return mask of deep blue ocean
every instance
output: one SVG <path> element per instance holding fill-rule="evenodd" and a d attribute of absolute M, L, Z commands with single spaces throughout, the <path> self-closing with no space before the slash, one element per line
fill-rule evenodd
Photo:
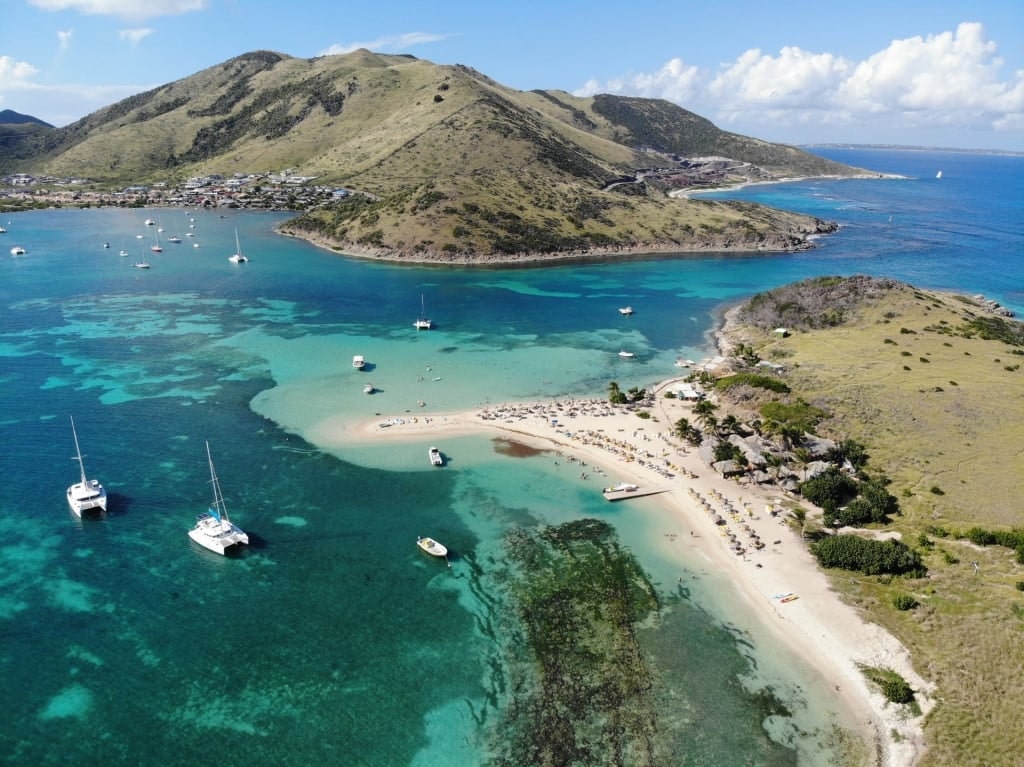
<path fill-rule="evenodd" d="M 669 764 L 814 764 L 828 720 L 813 673 L 730 617 L 714 573 L 696 572 L 693 590 L 678 587 L 679 561 L 655 545 L 669 525 L 641 505 L 609 511 L 597 492 L 548 456 L 503 456 L 485 438 L 461 437 L 444 445 L 450 466 L 431 470 L 422 444 L 334 448 L 317 437 L 317 423 L 421 412 L 443 412 L 507 400 L 602 395 L 610 380 L 639 385 L 670 377 L 676 356 L 705 356 L 708 332 L 724 304 L 812 275 L 867 273 L 994 299 L 1024 313 L 1024 157 L 933 151 L 820 148 L 820 155 L 903 179 L 807 180 L 720 193 L 835 220 L 842 228 L 806 253 L 748 256 L 706 254 L 506 270 L 403 267 L 343 257 L 273 233 L 281 214 L 191 211 L 53 210 L 3 216 L 0 257 L 0 467 L 4 481 L 0 515 L 0 762 L 12 765 L 469 765 L 485 763 L 501 733 L 506 638 L 493 629 L 503 619 L 500 537 L 513 525 L 557 523 L 597 515 L 613 523 L 657 584 L 667 612 L 643 637 L 673 710 Z M 209 441 L 231 517 L 249 532 L 253 544 L 241 556 L 225 559 L 195 547 L 185 533 L 210 499 L 204 439 Z M 87 470 L 109 489 L 109 514 L 77 521 L 63 495 L 77 476 L 69 416 L 74 416 Z M 453 551 L 451 569 L 417 552 L 416 535 L 435 535 Z M 152 255 L 147 215 L 184 240 Z M 788 703 L 792 721 L 766 720 L 764 688 Z M 438 327 L 425 334 L 411 328 L 422 302 Z M 236 229 L 250 263 L 231 265 Z M 371 363 L 362 374 L 350 367 L 357 352 Z M 628 346 L 638 357 L 624 364 L 616 353 Z M 360 392 L 367 379 L 380 389 L 370 398 Z M 628 302 L 637 312 L 625 319 L 615 310 Z M 147 254 L 151 270 L 131 266 Z"/>

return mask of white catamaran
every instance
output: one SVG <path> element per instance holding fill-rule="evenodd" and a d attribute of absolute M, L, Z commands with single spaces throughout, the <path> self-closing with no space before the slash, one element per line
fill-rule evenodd
<path fill-rule="evenodd" d="M 221 490 L 212 459 L 208 442 L 206 446 L 214 497 L 207 513 L 199 515 L 195 525 L 188 533 L 192 540 L 213 552 L 224 555 L 228 549 L 237 545 L 249 543 L 248 535 L 229 519 Z"/>
<path fill-rule="evenodd" d="M 80 481 L 68 487 L 67 492 L 68 503 L 73 513 L 78 517 L 82 517 L 83 513 L 89 510 L 98 508 L 102 511 L 106 511 L 107 503 L 106 491 L 100 482 L 95 479 L 91 480 L 87 479 L 82 455 L 80 449 L 74 424 L 73 417 L 71 417 L 71 423 L 76 451 L 76 456 L 72 459 L 77 461 L 80 468 Z"/>
<path fill-rule="evenodd" d="M 418 319 L 414 322 L 414 326 L 417 330 L 426 329 L 430 330 L 433 326 L 432 321 L 425 316 L 424 299 L 421 293 L 421 311 Z"/>
<path fill-rule="evenodd" d="M 243 263 L 248 261 L 248 259 L 243 253 L 240 244 L 239 236 L 236 227 L 235 231 L 236 241 L 236 252 L 227 259 L 234 263 Z"/>

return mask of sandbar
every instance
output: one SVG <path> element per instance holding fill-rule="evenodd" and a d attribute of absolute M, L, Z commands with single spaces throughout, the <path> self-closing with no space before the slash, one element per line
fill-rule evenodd
<path fill-rule="evenodd" d="M 693 422 L 692 404 L 663 397 L 665 389 L 681 379 L 670 379 L 657 384 L 647 407 L 653 418 L 641 420 L 631 408 L 596 399 L 565 399 L 547 402 L 511 403 L 462 412 L 404 414 L 359 422 L 331 417 L 310 428 L 306 436 L 326 448 L 395 440 L 440 443 L 446 435 L 485 434 L 508 438 L 539 449 L 555 450 L 580 465 L 581 475 L 600 469 L 607 483 L 630 482 L 644 491 L 658 490 L 652 497 L 669 512 L 680 516 L 691 533 L 689 541 L 717 571 L 727 573 L 739 596 L 758 621 L 805 660 L 834 689 L 842 707 L 854 715 L 878 764 L 904 767 L 916 763 L 925 751 L 921 717 L 909 720 L 870 686 L 859 669 L 861 665 L 894 669 L 914 687 L 923 712 L 930 710 L 929 685 L 914 671 L 908 651 L 886 630 L 865 620 L 832 590 L 827 578 L 801 540 L 799 529 L 790 524 L 786 497 L 782 492 L 724 478 L 699 458 L 696 450 L 671 435 L 671 425 L 684 416 Z"/>

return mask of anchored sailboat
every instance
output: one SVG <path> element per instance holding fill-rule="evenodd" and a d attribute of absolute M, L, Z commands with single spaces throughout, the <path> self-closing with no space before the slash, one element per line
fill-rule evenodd
<path fill-rule="evenodd" d="M 229 519 L 217 475 L 215 471 L 208 442 L 206 446 L 213 490 L 213 500 L 207 513 L 199 515 L 195 525 L 188 533 L 191 539 L 202 546 L 216 553 L 224 555 L 228 549 L 239 544 L 249 544 L 249 536 Z"/>
<path fill-rule="evenodd" d="M 247 262 L 248 258 L 243 254 L 240 245 L 239 235 L 236 227 L 235 231 L 236 241 L 236 252 L 228 258 L 230 262 L 237 263 Z"/>
<path fill-rule="evenodd" d="M 417 330 L 426 329 L 431 329 L 433 325 L 431 320 L 425 316 L 424 299 L 421 293 L 421 311 L 418 319 L 414 322 L 414 326 Z"/>
<path fill-rule="evenodd" d="M 84 512 L 96 508 L 106 512 L 107 500 L 106 491 L 100 482 L 95 479 L 91 480 L 87 478 L 74 424 L 73 417 L 71 417 L 71 423 L 76 451 L 76 456 L 72 458 L 79 463 L 80 471 L 80 481 L 68 487 L 67 492 L 67 499 L 72 512 L 80 518 Z"/>

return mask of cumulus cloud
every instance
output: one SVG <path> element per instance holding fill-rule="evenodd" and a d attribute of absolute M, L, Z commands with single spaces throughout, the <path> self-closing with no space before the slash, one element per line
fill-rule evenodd
<path fill-rule="evenodd" d="M 73 30 L 58 30 L 57 34 L 59 42 L 59 47 L 61 51 L 67 50 L 70 46 L 73 34 Z"/>
<path fill-rule="evenodd" d="M 886 48 L 858 62 L 830 53 L 818 53 L 787 45 L 774 55 L 752 48 L 716 71 L 702 70 L 673 58 L 654 73 L 631 74 L 602 83 L 591 80 L 575 92 L 582 97 L 600 92 L 668 99 L 717 122 L 722 127 L 745 132 L 768 123 L 777 130 L 813 126 L 831 130 L 870 126 L 887 127 L 895 134 L 903 129 L 942 125 L 967 130 L 1012 131 L 1024 123 L 1024 72 L 1016 72 L 1008 79 L 1001 78 L 1002 59 L 997 55 L 997 43 L 987 39 L 980 23 L 962 23 L 952 32 L 892 41 Z"/>
<path fill-rule="evenodd" d="M 98 86 L 74 84 L 48 85 L 37 83 L 35 77 L 40 71 L 30 63 L 17 61 L 8 56 L 0 56 L 0 104 L 20 112 L 30 114 L 49 123 L 60 126 L 74 121 L 85 115 L 139 92 L 149 89 L 153 85 L 128 85 Z"/>
<path fill-rule="evenodd" d="M 126 40 L 133 46 L 138 45 L 138 43 L 146 37 L 152 34 L 154 30 L 151 28 L 135 28 L 131 29 L 125 29 L 119 30 L 119 39 Z"/>
<path fill-rule="evenodd" d="M 317 55 L 335 55 L 348 53 L 360 49 L 365 49 L 377 52 L 400 51 L 419 45 L 442 41 L 450 35 L 416 32 L 397 35 L 380 37 L 376 39 L 342 44 L 334 44 L 323 50 Z"/>
<path fill-rule="evenodd" d="M 107 15 L 133 19 L 143 19 L 202 10 L 206 8 L 209 0 L 28 0 L 31 4 L 42 9 L 52 11 L 75 10 L 88 15 Z"/>
<path fill-rule="evenodd" d="M 0 89 L 11 89 L 23 86 L 26 83 L 39 71 L 36 68 L 27 62 L 16 61 L 8 55 L 0 56 Z"/>

